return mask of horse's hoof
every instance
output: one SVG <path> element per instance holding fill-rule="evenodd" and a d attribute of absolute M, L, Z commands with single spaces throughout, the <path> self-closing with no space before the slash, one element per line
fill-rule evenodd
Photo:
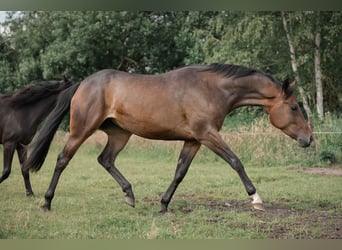
<path fill-rule="evenodd" d="M 266 212 L 264 211 L 266 211 L 263 204 L 261 203 L 254 203 L 256 204 L 252 204 L 254 209 L 258 211 Z"/>
<path fill-rule="evenodd" d="M 40 207 L 40 211 L 44 212 L 48 212 L 52 209 L 47 205 L 43 205 L 41 206 Z"/>
<path fill-rule="evenodd" d="M 158 216 L 162 216 L 166 214 L 167 212 L 167 210 L 160 210 L 157 214 Z"/>
<path fill-rule="evenodd" d="M 134 199 L 128 196 L 125 196 L 125 201 L 129 206 L 134 207 L 135 207 L 135 203 Z"/>
<path fill-rule="evenodd" d="M 35 196 L 33 192 L 27 192 L 26 195 L 28 197 L 34 197 Z"/>
<path fill-rule="evenodd" d="M 254 194 L 249 197 L 251 197 L 253 201 L 252 200 L 252 204 L 255 210 L 259 211 L 263 211 L 264 213 L 265 209 L 263 205 L 263 203 L 260 197 L 257 193 Z"/>

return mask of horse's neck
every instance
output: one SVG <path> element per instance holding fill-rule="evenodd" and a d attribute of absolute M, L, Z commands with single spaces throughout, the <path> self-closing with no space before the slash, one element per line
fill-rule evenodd
<path fill-rule="evenodd" d="M 231 99 L 231 103 L 228 104 L 233 109 L 244 106 L 259 106 L 268 107 L 277 95 L 278 91 L 279 92 L 275 84 L 270 81 L 261 77 L 243 77 L 245 78 L 230 79 L 227 81 L 231 81 L 227 84 L 227 88 L 231 89 L 226 92 L 235 97 Z"/>
<path fill-rule="evenodd" d="M 52 95 L 39 101 L 27 106 L 20 108 L 21 114 L 27 120 L 28 126 L 33 126 L 35 129 L 42 121 L 42 120 L 46 118 L 54 107 L 58 95 L 56 94 L 57 95 Z"/>

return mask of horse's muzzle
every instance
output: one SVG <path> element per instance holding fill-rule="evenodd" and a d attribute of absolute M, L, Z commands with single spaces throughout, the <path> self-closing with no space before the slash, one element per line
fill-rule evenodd
<path fill-rule="evenodd" d="M 309 136 L 299 136 L 297 139 L 299 146 L 304 148 L 307 147 L 311 146 L 314 147 L 315 145 L 315 141 L 313 136 L 312 134 Z"/>

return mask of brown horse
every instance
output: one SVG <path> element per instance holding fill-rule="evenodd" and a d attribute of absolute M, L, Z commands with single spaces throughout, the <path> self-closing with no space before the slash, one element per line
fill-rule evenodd
<path fill-rule="evenodd" d="M 65 78 L 64 81 L 55 80 L 51 81 L 44 81 L 27 86 L 20 90 L 13 93 L 0 95 L 0 144 L 3 144 L 3 169 L 2 174 L 0 177 L 0 184 L 9 177 L 11 171 L 14 152 L 17 151 L 20 164 L 22 165 L 26 158 L 26 147 L 31 141 L 36 132 L 39 125 L 52 109 L 56 103 L 58 95 L 65 89 L 71 86 L 71 82 Z M 29 177 L 29 172 L 22 169 L 22 174 L 24 179 L 26 190 L 26 195 L 29 196 L 33 195 Z"/>
<path fill-rule="evenodd" d="M 161 214 L 166 212 L 170 201 L 177 187 L 184 178 L 193 159 L 202 144 L 214 152 L 228 163 L 237 172 L 243 183 L 247 192 L 251 196 L 253 205 L 255 209 L 263 210 L 263 204 L 254 186 L 247 175 L 241 162 L 222 139 L 219 133 L 226 115 L 233 110 L 239 107 L 249 105 L 256 105 L 263 106 L 270 116 L 271 123 L 292 138 L 298 141 L 299 146 L 306 147 L 310 145 L 313 140 L 312 131 L 308 126 L 293 94 L 294 84 L 286 81 L 282 84 L 269 75 L 257 70 L 234 65 L 213 64 L 209 66 L 191 66 L 182 68 L 160 75 L 147 75 L 131 74 L 114 70 L 102 70 L 88 77 L 81 82 L 75 93 L 70 92 L 57 107 L 56 111 L 52 111 L 41 131 L 31 155 L 24 167 L 38 172 L 43 163 L 52 139 L 60 120 L 70 108 L 70 134 L 63 151 L 59 154 L 54 173 L 49 187 L 45 195 L 45 202 L 42 207 L 43 210 L 50 210 L 56 187 L 61 174 L 82 143 L 99 128 L 108 135 L 108 141 L 105 148 L 98 158 L 99 163 L 114 177 L 126 194 L 126 203 L 134 207 L 135 201 L 131 185 L 119 171 L 114 164 L 118 154 L 125 146 L 132 134 L 151 139 L 166 140 L 184 140 L 184 145 L 180 154 L 174 178 L 161 200 Z"/>

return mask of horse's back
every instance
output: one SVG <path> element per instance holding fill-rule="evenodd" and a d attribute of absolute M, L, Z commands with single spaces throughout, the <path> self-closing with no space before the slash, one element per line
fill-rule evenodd
<path fill-rule="evenodd" d="M 191 84 L 191 80 L 178 75 L 184 74 L 186 70 L 182 69 L 159 75 L 150 75 L 134 74 L 113 70 L 102 70 L 88 77 L 82 82 L 73 99 L 72 106 L 71 115 L 80 113 L 84 116 L 93 116 L 98 118 L 98 122 L 103 122 L 108 119 L 112 119 L 114 123 L 122 128 L 140 136 L 158 139 L 158 138 L 169 139 L 189 138 L 191 136 L 188 122 L 190 105 L 185 97 L 188 90 L 187 84 Z M 192 105 L 196 105 L 197 100 L 192 100 Z"/>

